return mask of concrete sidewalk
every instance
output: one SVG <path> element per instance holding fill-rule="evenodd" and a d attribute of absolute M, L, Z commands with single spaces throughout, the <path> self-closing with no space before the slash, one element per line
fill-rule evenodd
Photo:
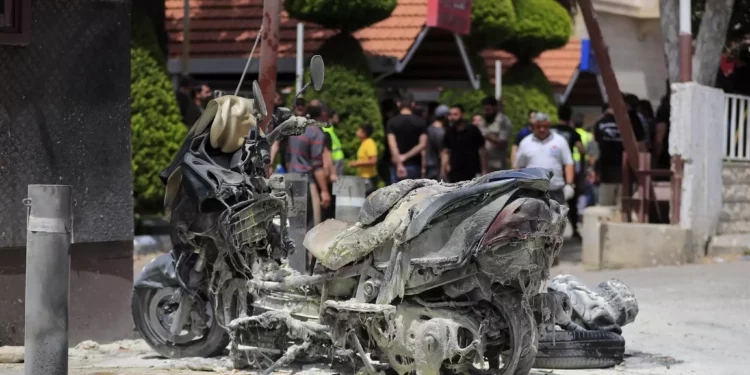
<path fill-rule="evenodd" d="M 632 270 L 592 272 L 582 272 L 578 266 L 565 263 L 553 270 L 553 275 L 564 273 L 574 274 L 592 287 L 609 278 L 619 278 L 630 287 L 638 299 L 640 311 L 634 323 L 625 327 L 623 334 L 626 340 L 626 361 L 615 369 L 562 371 L 534 370 L 532 374 L 580 375 L 585 374 L 653 374 L 750 375 L 750 291 L 750 262 L 741 262 Z M 109 375 L 206 374 L 195 370 L 211 371 L 218 362 L 184 361 L 172 361 L 160 359 L 140 342 L 127 342 L 105 345 L 99 348 L 73 350 L 70 375 L 105 374 Z M 330 371 L 322 364 L 297 370 L 296 374 L 345 374 L 341 371 Z M 0 365 L 0 374 L 23 375 L 22 365 Z M 291 369 L 277 374 L 290 374 Z"/>

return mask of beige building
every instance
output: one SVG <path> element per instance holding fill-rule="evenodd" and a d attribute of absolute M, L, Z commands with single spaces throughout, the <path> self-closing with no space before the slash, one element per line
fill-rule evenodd
<path fill-rule="evenodd" d="M 612 63 L 621 91 L 632 93 L 643 99 L 649 99 L 655 106 L 666 91 L 666 81 L 668 76 L 663 47 L 663 40 L 659 20 L 659 5 L 658 0 L 592 0 L 604 38 L 609 48 L 609 52 Z M 574 38 L 583 39 L 588 39 L 588 34 L 580 10 L 575 15 Z"/>

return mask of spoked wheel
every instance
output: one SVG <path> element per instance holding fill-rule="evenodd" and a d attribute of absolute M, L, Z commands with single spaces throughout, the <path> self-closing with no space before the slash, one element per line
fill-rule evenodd
<path fill-rule="evenodd" d="M 504 342 L 501 346 L 487 347 L 484 354 L 489 364 L 489 370 L 479 369 L 470 365 L 465 373 L 473 375 L 527 375 L 532 369 L 537 352 L 538 342 L 538 332 L 532 312 L 524 307 L 520 296 L 516 295 L 507 295 L 496 298 L 493 304 L 502 317 L 506 326 L 503 330 Z"/>
<path fill-rule="evenodd" d="M 179 304 L 176 288 L 149 289 L 139 288 L 133 291 L 132 310 L 135 326 L 149 346 L 162 356 L 169 358 L 198 357 L 209 357 L 222 354 L 229 342 L 229 337 L 225 330 L 217 323 L 211 301 L 201 302 L 203 311 L 199 312 L 197 307 L 191 310 L 185 326 L 179 335 L 172 338 L 170 332 L 172 321 Z"/>
<path fill-rule="evenodd" d="M 534 363 L 538 349 L 538 342 L 539 338 L 537 325 L 531 310 L 523 306 L 521 295 L 511 294 L 496 298 L 495 303 L 508 325 L 508 346 L 502 350 L 495 349 L 495 353 L 500 352 L 500 358 L 496 356 L 490 359 L 490 369 L 499 369 L 494 373 L 505 375 L 526 375 L 530 373 Z M 502 368 L 500 368 L 499 358 L 502 359 Z"/>

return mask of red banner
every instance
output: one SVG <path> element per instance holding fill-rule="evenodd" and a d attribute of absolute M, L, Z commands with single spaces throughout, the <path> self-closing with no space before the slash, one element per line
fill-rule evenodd
<path fill-rule="evenodd" d="M 470 33 L 472 0 L 428 0 L 428 8 L 426 25 L 429 27 L 440 28 L 464 35 Z"/>

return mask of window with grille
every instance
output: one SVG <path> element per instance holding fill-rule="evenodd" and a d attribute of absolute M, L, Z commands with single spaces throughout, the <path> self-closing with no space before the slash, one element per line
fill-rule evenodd
<path fill-rule="evenodd" d="M 30 42 L 31 10 L 31 0 L 0 0 L 0 45 L 25 45 Z"/>

